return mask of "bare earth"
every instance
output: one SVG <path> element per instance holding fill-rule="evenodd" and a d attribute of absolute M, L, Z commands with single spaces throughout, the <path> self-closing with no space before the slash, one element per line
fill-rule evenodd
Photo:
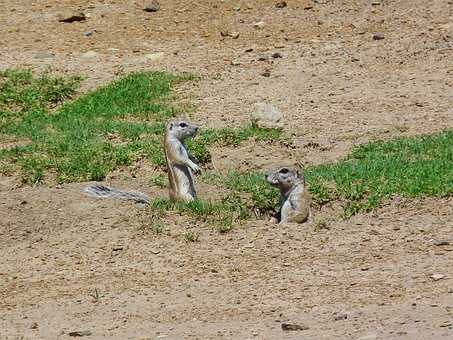
<path fill-rule="evenodd" d="M 80 193 L 86 183 L 57 186 L 51 182 L 35 187 L 22 186 L 18 178 L 0 176 L 0 339 L 67 339 L 72 331 L 91 331 L 90 339 L 398 339 L 453 339 L 453 199 L 404 200 L 396 198 L 374 213 L 358 215 L 345 222 L 338 217 L 338 208 L 330 207 L 316 213 L 327 220 L 327 230 L 311 225 L 278 227 L 262 220 L 249 221 L 224 235 L 179 216 L 168 215 L 168 234 L 158 235 L 143 230 L 142 210 L 130 203 L 91 199 Z M 285 113 L 285 130 L 294 135 L 295 149 L 274 145 L 246 143 L 236 149 L 214 149 L 213 166 L 222 171 L 230 169 L 255 170 L 290 161 L 300 161 L 307 165 L 330 162 L 345 156 L 353 146 L 370 140 L 434 132 L 453 127 L 453 2 L 449 0 L 374 1 L 362 0 L 287 1 L 288 7 L 275 9 L 275 1 L 161 0 L 161 9 L 154 13 L 144 13 L 142 1 L 36 1 L 2 0 L 0 4 L 0 69 L 26 67 L 41 71 L 50 67 L 53 73 L 87 75 L 81 91 L 87 91 L 133 70 L 165 70 L 200 74 L 202 80 L 176 88 L 178 101 L 196 106 L 191 119 L 206 126 L 238 125 L 247 122 L 256 102 L 270 102 Z M 107 181 L 117 186 L 140 190 L 154 197 L 167 195 L 166 191 L 148 184 L 153 170 L 148 164 L 138 164 L 132 169 L 119 169 Z M 85 22 L 59 23 L 56 15 L 67 10 L 81 10 L 90 15 Z M 187 229 L 200 233 L 200 242 L 187 243 L 182 236 Z M 280 325 L 285 322 L 301 325 L 306 330 L 284 331 Z M 239 38 L 221 36 L 220 31 L 239 32 Z M 214 195 L 209 188 L 201 186 L 201 195 Z M 383 40 L 373 40 L 374 33 L 383 33 Z M 283 58 L 269 57 L 278 51 Z M 253 26 L 263 20 L 264 28 Z"/>

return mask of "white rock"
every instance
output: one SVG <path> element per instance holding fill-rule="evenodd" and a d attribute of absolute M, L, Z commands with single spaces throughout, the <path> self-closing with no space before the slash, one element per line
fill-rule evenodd
<path fill-rule="evenodd" d="M 262 21 L 261 21 L 254 23 L 253 26 L 258 29 L 261 29 L 265 27 L 265 23 Z"/>
<path fill-rule="evenodd" d="M 378 335 L 375 333 L 371 333 L 367 334 L 358 338 L 357 340 L 373 340 L 378 339 Z"/>
<path fill-rule="evenodd" d="M 264 103 L 255 103 L 255 111 L 251 115 L 252 121 L 256 123 L 259 127 L 274 128 L 279 128 L 283 127 L 283 118 L 284 116 L 282 112 L 277 109 L 277 108 L 270 104 Z"/>
<path fill-rule="evenodd" d="M 53 59 L 55 56 L 56 55 L 52 53 L 42 52 L 40 53 L 38 53 L 34 55 L 34 58 L 37 59 Z"/>
<path fill-rule="evenodd" d="M 81 55 L 82 58 L 87 58 L 87 59 L 91 58 L 95 58 L 99 56 L 99 54 L 97 52 L 93 51 L 89 51 Z"/>
<path fill-rule="evenodd" d="M 112 54 L 116 54 L 121 51 L 117 48 L 108 48 L 107 51 L 108 53 L 114 55 Z"/>
<path fill-rule="evenodd" d="M 445 275 L 443 274 L 434 274 L 430 276 L 431 279 L 435 281 L 441 280 L 441 279 L 445 278 Z"/>
<path fill-rule="evenodd" d="M 164 52 L 159 52 L 157 53 L 147 54 L 143 57 L 146 57 L 144 58 L 150 61 L 158 61 L 164 58 Z"/>

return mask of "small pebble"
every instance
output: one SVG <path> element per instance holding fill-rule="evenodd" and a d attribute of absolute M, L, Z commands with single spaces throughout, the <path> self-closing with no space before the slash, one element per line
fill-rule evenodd
<path fill-rule="evenodd" d="M 346 320 L 348 317 L 346 313 L 338 313 L 340 314 L 336 314 L 334 317 L 334 319 L 335 321 Z"/>
<path fill-rule="evenodd" d="M 261 29 L 265 27 L 265 23 L 262 21 L 258 22 L 257 22 L 253 24 L 254 27 L 258 29 Z"/>
<path fill-rule="evenodd" d="M 286 323 L 282 323 L 281 326 L 282 330 L 287 331 L 297 331 L 308 330 L 309 328 L 308 326 L 296 324 Z"/>
<path fill-rule="evenodd" d="M 58 20 L 59 22 L 70 23 L 80 21 L 85 21 L 87 17 L 86 16 L 83 12 L 73 12 L 67 11 L 67 12 L 59 14 L 58 16 Z"/>
<path fill-rule="evenodd" d="M 34 55 L 34 58 L 37 59 L 51 59 L 55 57 L 55 54 L 51 53 L 44 52 L 42 53 L 38 53 Z M 27 202 L 25 201 L 23 201 L 24 203 L 21 202 L 21 204 L 25 204 Z"/>
<path fill-rule="evenodd" d="M 385 37 L 383 33 L 382 32 L 377 32 L 379 33 L 375 33 L 373 36 L 373 40 L 383 40 Z"/>
<path fill-rule="evenodd" d="M 287 5 L 286 1 L 278 1 L 275 5 L 276 8 L 281 8 L 279 9 L 287 7 Z"/>
<path fill-rule="evenodd" d="M 437 240 L 432 243 L 436 246 L 445 246 L 450 244 L 450 242 L 446 240 Z"/>
<path fill-rule="evenodd" d="M 146 7 L 145 5 L 144 11 L 149 12 L 156 12 L 160 10 L 160 5 L 158 1 L 156 0 L 152 0 L 147 3 Z"/>
<path fill-rule="evenodd" d="M 83 330 L 85 331 L 77 331 L 69 332 L 68 335 L 72 337 L 79 337 L 88 336 L 92 335 L 92 332 L 88 330 Z"/>
<path fill-rule="evenodd" d="M 438 281 L 446 277 L 445 276 L 444 274 L 434 274 L 430 276 L 431 279 L 435 281 Z"/>

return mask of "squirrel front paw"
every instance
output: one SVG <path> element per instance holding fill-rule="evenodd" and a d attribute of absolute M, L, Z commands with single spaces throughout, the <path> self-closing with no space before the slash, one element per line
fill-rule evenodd
<path fill-rule="evenodd" d="M 201 172 L 201 168 L 197 165 L 195 164 L 191 167 L 193 172 L 196 173 L 196 174 Z"/>
<path fill-rule="evenodd" d="M 270 223 L 277 224 L 279 223 L 278 219 L 275 217 L 271 217 L 269 220 Z"/>

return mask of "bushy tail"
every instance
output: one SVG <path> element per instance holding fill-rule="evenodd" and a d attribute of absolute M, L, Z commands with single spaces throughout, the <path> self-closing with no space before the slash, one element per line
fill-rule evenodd
<path fill-rule="evenodd" d="M 131 191 L 125 191 L 114 188 L 112 188 L 102 185 L 92 185 L 85 188 L 84 192 L 90 196 L 100 198 L 112 198 L 126 200 L 132 200 L 138 203 L 143 203 L 148 204 L 150 201 L 149 197 L 143 193 Z"/>

